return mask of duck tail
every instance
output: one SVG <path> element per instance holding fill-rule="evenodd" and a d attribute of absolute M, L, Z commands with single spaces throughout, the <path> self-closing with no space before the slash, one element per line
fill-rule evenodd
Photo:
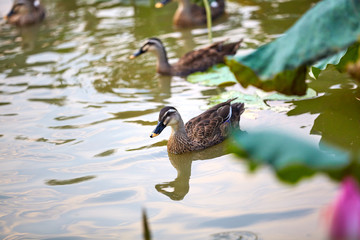
<path fill-rule="evenodd" d="M 235 128 L 239 128 L 239 125 L 240 117 L 245 110 L 245 106 L 244 103 L 237 102 L 239 103 L 235 103 L 231 104 L 232 109 L 232 113 L 231 122 L 233 127 Z"/>
<path fill-rule="evenodd" d="M 237 43 L 236 41 L 236 45 L 239 49 L 241 43 L 243 42 L 243 38 L 241 38 Z"/>
<path fill-rule="evenodd" d="M 226 55 L 235 55 L 240 46 L 241 42 L 242 44 L 243 39 L 240 39 L 239 41 L 226 44 L 223 45 L 224 53 L 225 51 Z"/>
<path fill-rule="evenodd" d="M 236 109 L 239 115 L 241 115 L 245 110 L 245 104 L 243 103 L 236 103 L 234 104 L 233 104 L 235 109 Z"/>
<path fill-rule="evenodd" d="M 226 101 L 228 102 L 226 103 L 229 103 L 237 99 L 239 97 L 235 97 Z"/>

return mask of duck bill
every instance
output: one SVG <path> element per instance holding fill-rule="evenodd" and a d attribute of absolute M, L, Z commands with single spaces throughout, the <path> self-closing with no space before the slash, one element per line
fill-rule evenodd
<path fill-rule="evenodd" d="M 11 9 L 9 13 L 3 17 L 6 22 L 14 13 L 13 9 Z"/>
<path fill-rule="evenodd" d="M 158 136 L 163 130 L 166 126 L 163 122 L 159 121 L 156 127 L 152 133 L 151 133 L 150 137 L 152 138 Z"/>
<path fill-rule="evenodd" d="M 170 0 L 163 0 L 161 1 L 156 3 L 155 6 L 157 8 L 162 8 L 162 7 L 172 1 Z"/>
<path fill-rule="evenodd" d="M 129 57 L 131 59 L 133 59 L 146 52 L 141 49 L 140 50 Z"/>

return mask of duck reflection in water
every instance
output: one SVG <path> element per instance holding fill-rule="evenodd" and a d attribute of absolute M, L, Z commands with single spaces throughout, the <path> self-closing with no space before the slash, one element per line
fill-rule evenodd
<path fill-rule="evenodd" d="M 170 162 L 177 172 L 177 176 L 173 181 L 156 184 L 155 187 L 157 191 L 167 196 L 174 201 L 178 201 L 183 200 L 188 193 L 190 189 L 190 184 L 191 170 L 192 162 L 198 160 L 211 160 L 218 157 L 231 153 L 227 147 L 230 139 L 228 139 L 221 143 L 206 149 L 199 151 L 181 154 L 176 154 L 168 153 L 169 158 Z M 247 132 L 242 131 L 243 135 Z"/>
<path fill-rule="evenodd" d="M 189 180 L 190 182 L 191 170 L 192 162 L 196 160 L 204 160 L 216 158 L 226 154 L 225 142 L 223 142 L 205 150 L 196 152 L 185 153 L 180 155 L 176 154 L 168 153 L 169 158 L 170 162 L 177 172 L 177 176 L 174 181 L 162 183 L 155 185 L 156 190 L 161 193 L 167 196 L 171 199 L 177 201 L 182 200 L 186 195 L 189 191 L 190 187 Z"/>

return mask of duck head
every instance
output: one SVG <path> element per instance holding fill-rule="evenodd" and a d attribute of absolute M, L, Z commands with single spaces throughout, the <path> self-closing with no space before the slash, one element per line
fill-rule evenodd
<path fill-rule="evenodd" d="M 158 136 L 168 125 L 173 127 L 173 128 L 178 125 L 178 124 L 181 120 L 181 118 L 177 110 L 173 107 L 172 107 L 169 106 L 165 107 L 160 111 L 159 116 L 158 123 L 156 127 L 150 136 L 152 138 Z"/>
<path fill-rule="evenodd" d="M 129 57 L 131 59 L 133 59 L 140 55 L 149 51 L 149 52 L 153 52 L 157 53 L 159 50 L 164 48 L 162 43 L 160 39 L 156 38 L 149 38 L 142 46 L 138 51 Z"/>

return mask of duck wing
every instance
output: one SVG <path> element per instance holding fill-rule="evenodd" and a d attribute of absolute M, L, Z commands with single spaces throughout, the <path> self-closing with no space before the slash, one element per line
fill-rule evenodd
<path fill-rule="evenodd" d="M 206 16 L 206 12 L 205 7 L 197 5 L 198 4 L 191 4 L 191 10 L 190 8 L 192 19 L 193 17 L 192 22 L 193 22 L 197 25 L 206 24 L 207 21 Z M 218 0 L 216 1 L 210 5 L 211 9 L 211 16 L 212 20 L 213 20 L 225 13 L 225 1 L 223 0 Z"/>
<path fill-rule="evenodd" d="M 216 42 L 207 47 L 196 50 L 191 51 L 187 53 L 179 59 L 179 61 L 172 66 L 174 71 L 178 75 L 182 76 L 186 76 L 192 73 L 199 71 L 205 71 L 210 67 L 218 63 L 224 63 L 224 56 L 231 55 L 235 54 L 239 46 L 242 41 L 242 38 L 239 42 L 225 44 L 225 41 Z"/>
<path fill-rule="evenodd" d="M 232 111 L 232 115 L 230 120 L 231 124 L 231 126 L 235 129 L 239 129 L 239 125 L 240 119 L 241 114 L 245 111 L 244 103 L 233 103 L 232 105 L 231 103 Z"/>
<path fill-rule="evenodd" d="M 175 12 L 174 20 L 174 24 L 181 27 L 190 27 L 196 25 L 202 25 L 206 24 L 207 20 L 205 7 L 192 3 L 190 6 L 190 13 L 186 14 L 184 9 L 179 11 L 179 7 L 176 14 Z M 212 3 L 211 4 L 211 17 L 213 20 L 225 13 L 225 1 L 223 0 L 217 0 Z"/>
<path fill-rule="evenodd" d="M 206 18 L 206 12 L 205 8 L 196 4 L 191 4 L 190 12 L 191 12 L 190 14 L 192 18 L 191 21 L 193 23 L 188 25 L 199 25 L 206 24 L 207 19 Z"/>
<path fill-rule="evenodd" d="M 234 115 L 233 114 L 233 109 L 231 106 L 231 102 L 235 99 L 231 99 L 227 101 L 214 106 L 198 116 L 193 118 L 187 122 L 185 126 L 188 137 L 190 138 L 192 142 L 199 146 L 199 149 L 203 148 L 220 143 L 226 138 L 227 134 L 227 128 Z"/>

